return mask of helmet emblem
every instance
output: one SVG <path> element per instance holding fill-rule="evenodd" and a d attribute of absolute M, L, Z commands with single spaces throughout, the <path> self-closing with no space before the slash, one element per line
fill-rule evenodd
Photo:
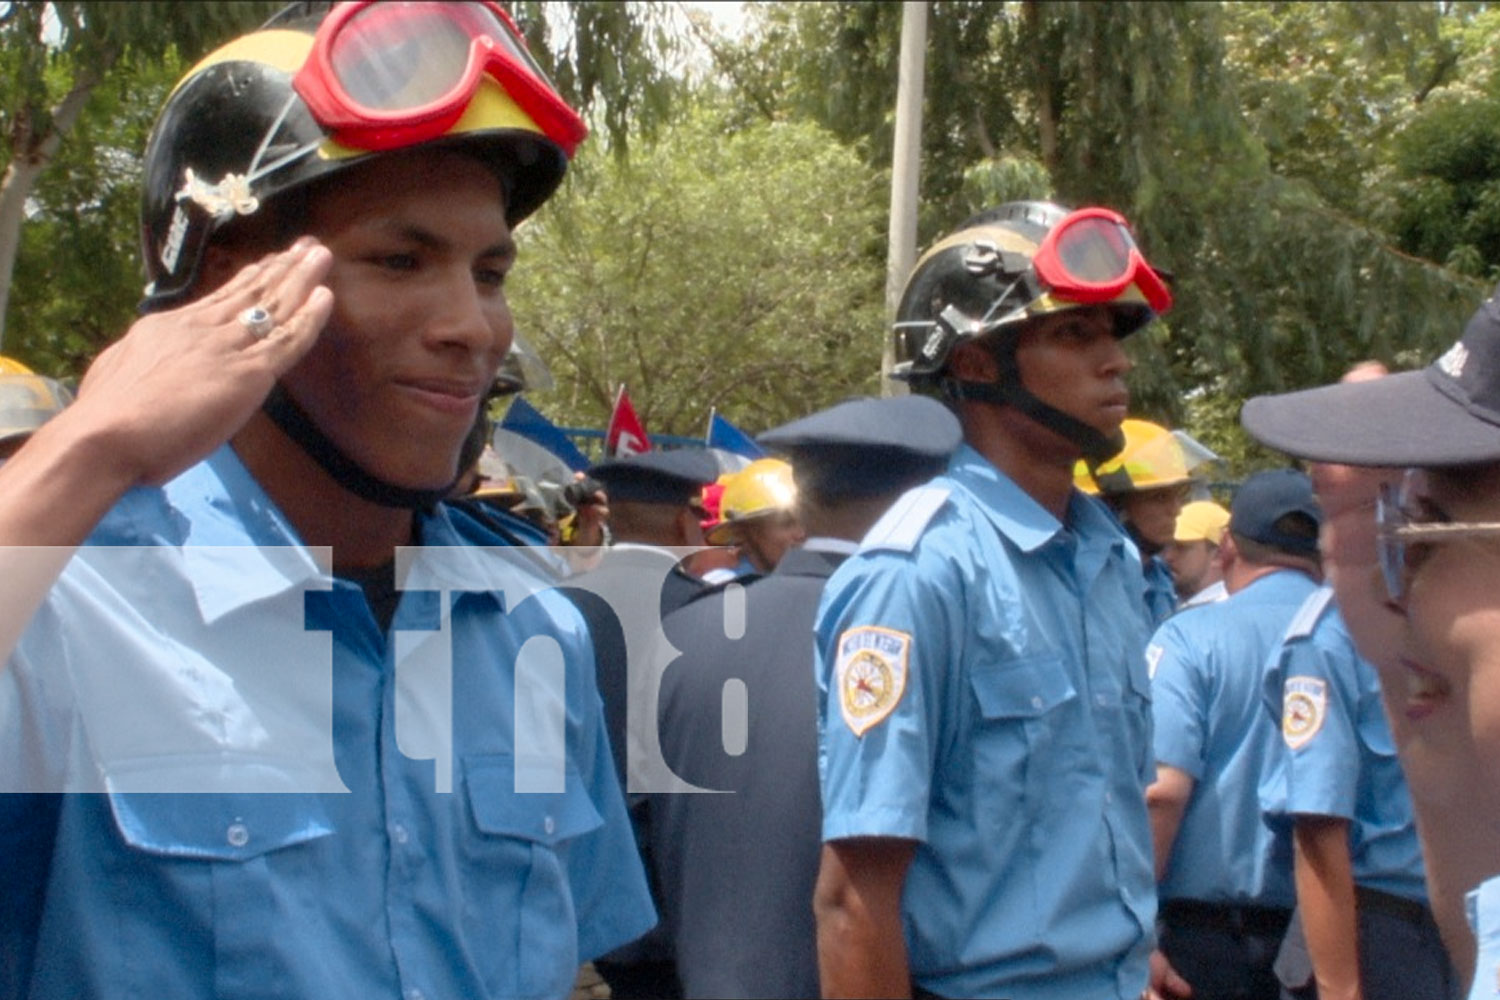
<path fill-rule="evenodd" d="M 991 240 L 977 240 L 967 248 L 963 258 L 964 267 L 972 276 L 981 277 L 995 273 L 1001 267 L 1002 257 L 999 247 Z"/>
<path fill-rule="evenodd" d="M 921 356 L 928 361 L 936 360 L 940 354 L 946 338 L 946 332 L 941 324 L 934 324 L 932 329 L 921 350 Z"/>
<path fill-rule="evenodd" d="M 1469 356 L 1468 348 L 1460 341 L 1454 344 L 1437 362 L 1439 368 L 1446 374 L 1455 379 L 1460 379 Z"/>
<path fill-rule="evenodd" d="M 168 273 L 174 272 L 181 253 L 183 242 L 187 232 L 189 221 L 181 206 L 177 204 L 174 208 L 172 220 L 163 246 L 158 258 Z"/>
<path fill-rule="evenodd" d="M 259 208 L 259 201 L 251 192 L 249 179 L 246 175 L 230 173 L 225 175 L 217 184 L 209 184 L 195 176 L 192 168 L 186 168 L 184 185 L 178 192 L 178 200 L 192 200 L 217 220 L 224 221 L 235 215 L 246 215 L 254 213 Z"/>

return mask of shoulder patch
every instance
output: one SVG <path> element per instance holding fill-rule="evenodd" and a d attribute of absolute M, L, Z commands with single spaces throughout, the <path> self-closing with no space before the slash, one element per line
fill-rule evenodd
<path fill-rule="evenodd" d="M 1333 605 L 1334 594 L 1331 587 L 1323 586 L 1310 595 L 1304 602 L 1289 624 L 1285 639 L 1289 640 L 1305 638 L 1312 635 L 1318 622 Z"/>
<path fill-rule="evenodd" d="M 933 518 L 948 500 L 951 491 L 946 487 L 925 485 L 911 489 L 897 499 L 879 520 L 874 524 L 861 541 L 861 548 L 888 549 L 898 551 L 911 551 Z"/>
<path fill-rule="evenodd" d="M 834 678 L 838 688 L 841 711 L 846 724 L 859 737 L 889 716 L 904 695 L 912 638 L 907 633 L 875 626 L 862 626 L 847 630 L 840 636 Z"/>
<path fill-rule="evenodd" d="M 1282 730 L 1284 740 L 1289 749 L 1296 750 L 1308 743 L 1321 728 L 1327 713 L 1327 686 L 1324 680 L 1306 676 L 1292 676 L 1285 681 L 1283 693 Z"/>

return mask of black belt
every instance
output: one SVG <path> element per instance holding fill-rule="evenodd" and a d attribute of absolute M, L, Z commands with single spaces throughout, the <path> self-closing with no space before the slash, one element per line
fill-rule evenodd
<path fill-rule="evenodd" d="M 1365 886 L 1356 884 L 1355 891 L 1357 908 L 1394 917 L 1409 923 L 1420 925 L 1432 925 L 1433 919 L 1429 907 L 1422 902 Z"/>
<path fill-rule="evenodd" d="M 1187 899 L 1172 899 L 1162 902 L 1160 909 L 1161 920 L 1170 925 L 1187 926 L 1230 933 L 1249 934 L 1260 936 L 1278 936 L 1284 933 L 1291 917 L 1291 910 L 1286 908 L 1218 903 Z"/>

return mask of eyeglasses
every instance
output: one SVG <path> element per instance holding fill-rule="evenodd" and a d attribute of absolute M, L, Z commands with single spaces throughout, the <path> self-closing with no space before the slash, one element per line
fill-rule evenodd
<path fill-rule="evenodd" d="M 1404 601 L 1410 576 L 1422 560 L 1420 553 L 1431 544 L 1471 538 L 1500 536 L 1500 522 L 1458 522 L 1446 520 L 1420 520 L 1423 514 L 1416 509 L 1414 498 L 1414 470 L 1409 470 L 1398 488 L 1390 483 L 1382 483 L 1376 506 L 1377 546 L 1380 567 L 1389 599 L 1397 603 Z"/>
<path fill-rule="evenodd" d="M 1132 284 L 1136 285 L 1154 311 L 1161 314 L 1171 307 L 1172 297 L 1163 279 L 1146 261 L 1130 232 L 1125 218 L 1112 210 L 1100 207 L 1089 207 L 1072 212 L 1046 234 L 1033 260 L 1036 275 L 1055 297 L 1083 304 L 1099 304 L 1113 301 Z"/>
<path fill-rule="evenodd" d="M 453 128 L 469 105 L 484 75 L 492 76 L 544 134 L 571 156 L 588 131 L 579 117 L 559 96 L 528 51 L 517 26 L 505 10 L 491 2 L 360 2 L 341 4 L 320 24 L 309 59 L 294 77 L 293 85 L 314 116 L 341 144 L 368 150 L 392 150 L 435 139 Z"/>

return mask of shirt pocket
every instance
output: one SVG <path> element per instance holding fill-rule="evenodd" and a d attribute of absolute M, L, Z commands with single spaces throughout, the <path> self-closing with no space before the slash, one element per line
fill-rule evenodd
<path fill-rule="evenodd" d="M 1077 704 L 1078 694 L 1058 654 L 1043 654 L 984 665 L 972 671 L 970 679 L 978 710 L 975 739 L 975 762 L 978 784 L 999 792 L 1012 806 L 1019 797 L 1045 787 L 1051 776 L 1068 772 L 1078 749 L 1067 721 L 1078 722 L 1077 715 L 1068 708 Z"/>
<path fill-rule="evenodd" d="M 302 972 L 296 957 L 270 944 L 276 928 L 301 925 L 304 933 L 315 937 L 319 929 L 307 925 L 321 910 L 321 893 L 327 890 L 325 845 L 335 829 L 319 796 L 309 794 L 136 793 L 108 793 L 109 808 L 124 848 L 110 864 L 110 892 L 117 905 L 134 916 L 118 922 L 116 941 L 123 982 L 140 983 L 140 995 L 154 995 L 163 973 L 154 963 L 188 942 L 211 942 L 211 980 L 217 993 L 259 997 L 292 995 Z"/>
<path fill-rule="evenodd" d="M 515 760 L 511 754 L 484 754 L 463 757 L 464 788 L 475 832 L 469 847 L 475 874 L 465 886 L 465 913 L 475 934 L 486 943 L 477 953 L 491 996 L 567 995 L 577 971 L 577 921 L 567 863 L 569 843 L 602 827 L 604 822 L 575 767 L 569 762 L 564 773 L 564 790 L 556 793 L 518 793 L 515 789 Z"/>

